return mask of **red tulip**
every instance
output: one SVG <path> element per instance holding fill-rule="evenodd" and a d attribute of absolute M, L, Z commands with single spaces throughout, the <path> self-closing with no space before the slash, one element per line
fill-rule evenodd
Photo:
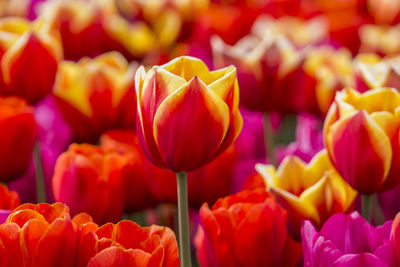
<path fill-rule="evenodd" d="M 81 226 L 81 236 L 78 242 L 78 248 L 77 267 L 101 267 L 134 266 L 143 267 L 147 266 L 172 267 L 179 266 L 180 262 L 178 254 L 178 248 L 175 236 L 172 230 L 166 227 L 162 227 L 154 225 L 149 227 L 142 227 L 131 221 L 122 221 L 117 224 L 108 223 L 100 227 L 92 223 L 83 223 Z"/>
<path fill-rule="evenodd" d="M 76 214 L 82 212 L 87 212 L 93 217 L 95 222 L 117 221 L 122 214 L 125 196 L 122 194 L 125 184 L 125 179 L 122 173 L 127 161 L 127 157 L 118 153 L 106 151 L 99 147 L 86 144 L 72 144 L 67 151 L 61 154 L 57 160 L 52 182 L 53 184 L 54 198 L 58 201 L 66 203 L 71 209 L 72 214 Z"/>
<path fill-rule="evenodd" d="M 26 101 L 22 99 L 13 97 L 7 97 L 5 98 L 0 98 L 0 181 L 7 182 L 16 178 L 23 174 L 26 170 L 30 162 L 35 139 L 36 138 L 37 128 L 33 113 L 33 108 L 27 105 Z"/>
<path fill-rule="evenodd" d="M 200 210 L 200 227 L 195 238 L 195 245 L 197 249 L 198 258 L 202 266 L 222 266 L 226 267 L 233 266 L 296 266 L 300 260 L 301 254 L 301 245 L 292 239 L 287 231 L 286 223 L 287 221 L 287 213 L 263 190 L 245 191 L 220 199 L 211 209 L 205 203 Z"/>

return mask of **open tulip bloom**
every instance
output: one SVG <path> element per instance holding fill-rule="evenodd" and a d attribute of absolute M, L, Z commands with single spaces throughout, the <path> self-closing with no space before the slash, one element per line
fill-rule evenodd
<path fill-rule="evenodd" d="M 243 123 L 238 107 L 239 101 L 239 90 L 236 75 L 236 68 L 232 66 L 210 72 L 205 63 L 198 59 L 190 57 L 179 57 L 162 66 L 154 66 L 146 73 L 144 67 L 140 67 L 136 73 L 135 82 L 137 97 L 137 125 L 138 137 L 144 151 L 151 161 L 160 167 L 172 170 L 177 173 L 179 218 L 181 254 L 183 266 L 190 266 L 190 258 L 187 211 L 187 176 L 186 172 L 194 170 L 213 160 L 231 145 L 239 134 Z"/>

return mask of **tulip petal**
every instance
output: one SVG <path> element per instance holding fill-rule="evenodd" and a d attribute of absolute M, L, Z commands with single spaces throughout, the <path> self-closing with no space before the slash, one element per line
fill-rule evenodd
<path fill-rule="evenodd" d="M 374 255 L 369 253 L 363 253 L 359 254 L 345 255 L 339 258 L 334 262 L 333 263 L 332 267 L 389 267 L 388 264 L 387 264 L 380 259 Z"/>
<path fill-rule="evenodd" d="M 145 152 L 158 166 L 163 166 L 162 163 L 161 157 L 154 139 L 152 128 L 154 124 L 154 117 L 161 103 L 171 94 L 183 86 L 186 82 L 184 79 L 160 68 L 155 67 L 149 71 L 149 73 L 145 74 L 143 66 L 137 70 L 135 79 L 137 96 L 138 118 L 137 122 L 138 136 L 142 141 Z"/>
<path fill-rule="evenodd" d="M 191 81 L 164 100 L 157 111 L 154 121 L 154 135 L 163 161 L 171 170 L 176 172 L 185 171 L 191 171 L 205 164 L 214 159 L 227 132 L 229 124 L 229 109 L 225 102 L 195 76 Z"/>
<path fill-rule="evenodd" d="M 352 187 L 357 189 L 361 193 L 369 194 L 375 192 L 382 184 L 386 178 L 389 171 L 392 158 L 392 150 L 390 140 L 386 134 L 363 109 L 332 124 L 327 131 L 326 140 L 326 144 L 331 157 L 337 169 L 342 176 Z"/>
<path fill-rule="evenodd" d="M 106 249 L 105 249 L 100 252 L 93 257 L 88 263 L 87 267 L 110 267 L 131 266 L 144 267 L 148 266 L 149 262 L 151 258 L 151 254 L 150 254 L 138 249 L 133 249 L 125 250 L 121 248 L 117 247 L 111 247 Z"/>

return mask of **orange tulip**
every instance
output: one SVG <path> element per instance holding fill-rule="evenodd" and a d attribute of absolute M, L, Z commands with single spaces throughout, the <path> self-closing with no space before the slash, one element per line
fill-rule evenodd
<path fill-rule="evenodd" d="M 267 165 L 257 164 L 256 168 L 263 177 L 269 191 L 275 196 L 278 203 L 287 210 L 289 215 L 288 224 L 290 232 L 295 238 L 300 239 L 301 224 L 303 220 L 309 220 L 319 229 L 325 222 L 329 218 L 336 213 L 346 213 L 352 211 L 357 194 L 340 176 L 335 170 L 330 162 L 327 152 L 324 150 L 314 156 L 309 164 L 304 163 L 301 159 L 295 156 L 287 156 L 276 171 L 273 165 Z"/>
<path fill-rule="evenodd" d="M 21 18 L 5 18 L 0 20 L 0 60 L 1 64 L 0 87 L 0 95 L 18 95 L 24 97 L 31 103 L 35 103 L 43 99 L 47 94 L 51 92 L 55 77 L 58 63 L 62 58 L 62 49 L 60 44 L 48 24 L 39 20 L 31 22 Z"/>
<path fill-rule="evenodd" d="M 28 106 L 25 100 L 14 97 L 7 97 L 5 98 L 0 98 L 0 181 L 7 182 L 16 178 L 23 174 L 26 170 L 30 162 L 37 131 L 37 126 L 35 121 L 32 107 Z"/>
<path fill-rule="evenodd" d="M 54 87 L 54 94 L 58 105 L 64 117 L 73 130 L 77 139 L 89 142 L 96 142 L 99 136 L 105 131 L 114 128 L 134 127 L 136 115 L 135 97 L 133 88 L 134 84 L 133 78 L 136 65 L 134 64 L 129 65 L 122 55 L 116 52 L 110 52 L 97 57 L 93 59 L 87 58 L 83 58 L 77 63 L 66 61 L 61 62 L 58 71 Z"/>
<path fill-rule="evenodd" d="M 131 221 L 122 221 L 117 224 L 108 223 L 100 227 L 90 222 L 86 223 L 82 223 L 80 227 L 82 232 L 80 240 L 78 242 L 78 253 L 76 266 L 81 267 L 106 267 L 129 266 L 148 267 L 146 266 L 173 267 L 180 265 L 178 248 L 174 232 L 168 228 L 154 225 L 147 227 L 142 227 Z"/>
<path fill-rule="evenodd" d="M 125 186 L 125 179 L 122 173 L 128 158 L 115 152 L 108 152 L 99 147 L 86 144 L 72 144 L 67 151 L 61 154 L 57 160 L 52 182 L 53 186 L 54 198 L 58 201 L 66 203 L 71 209 L 72 214 L 76 214 L 84 211 L 90 214 L 96 222 L 117 221 L 121 217 L 125 198 L 124 194 L 122 193 Z"/>
<path fill-rule="evenodd" d="M 24 204 L 16 208 L 8 217 L 6 223 L 0 225 L 0 266 L 7 266 L 24 267 L 29 266 L 54 266 L 67 267 L 74 266 L 75 252 L 75 231 L 73 223 L 70 218 L 68 207 L 60 203 L 51 204 L 43 203 L 38 205 L 30 204 Z"/>
<path fill-rule="evenodd" d="M 236 77 L 236 68 L 232 66 L 210 72 L 205 64 L 199 59 L 188 57 L 180 57 L 162 66 L 154 66 L 147 74 L 143 67 L 139 68 L 135 77 L 138 107 L 137 124 L 138 137 L 145 152 L 152 162 L 161 167 L 169 169 L 175 172 L 190 171 L 194 170 L 213 160 L 227 148 L 236 138 L 240 132 L 243 122 L 238 108 L 239 96 L 239 90 Z"/>
<path fill-rule="evenodd" d="M 361 94 L 351 88 L 337 93 L 336 98 L 329 111 L 324 124 L 324 138 L 326 147 L 333 164 L 344 179 L 355 189 L 361 193 L 368 194 L 389 190 L 400 183 L 400 147 L 399 143 L 400 123 L 399 117 L 400 93 L 393 88 L 377 88 Z"/>

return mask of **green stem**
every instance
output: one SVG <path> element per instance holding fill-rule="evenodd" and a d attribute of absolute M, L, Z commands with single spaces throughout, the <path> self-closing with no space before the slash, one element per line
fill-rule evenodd
<path fill-rule="evenodd" d="M 372 195 L 362 195 L 362 216 L 369 222 L 370 222 L 371 216 L 371 205 Z"/>
<path fill-rule="evenodd" d="M 181 173 L 176 173 L 177 179 L 178 206 L 178 211 L 179 233 L 180 257 L 181 257 L 182 267 L 191 267 L 190 239 L 189 225 L 188 206 L 187 181 L 187 172 L 179 172 Z"/>
<path fill-rule="evenodd" d="M 264 133 L 265 149 L 267 158 L 269 163 L 275 165 L 276 165 L 275 145 L 275 141 L 274 134 L 271 123 L 270 117 L 268 113 L 264 113 Z"/>
<path fill-rule="evenodd" d="M 37 141 L 34 146 L 34 161 L 35 167 L 36 181 L 37 199 L 37 203 L 45 203 L 46 201 L 46 192 L 45 188 L 43 170 L 42 165 L 41 154 L 40 145 L 38 141 Z"/>
<path fill-rule="evenodd" d="M 381 208 L 378 196 L 379 195 L 375 194 L 372 197 L 372 211 L 374 221 L 376 225 L 382 225 L 385 221 L 385 217 Z"/>

